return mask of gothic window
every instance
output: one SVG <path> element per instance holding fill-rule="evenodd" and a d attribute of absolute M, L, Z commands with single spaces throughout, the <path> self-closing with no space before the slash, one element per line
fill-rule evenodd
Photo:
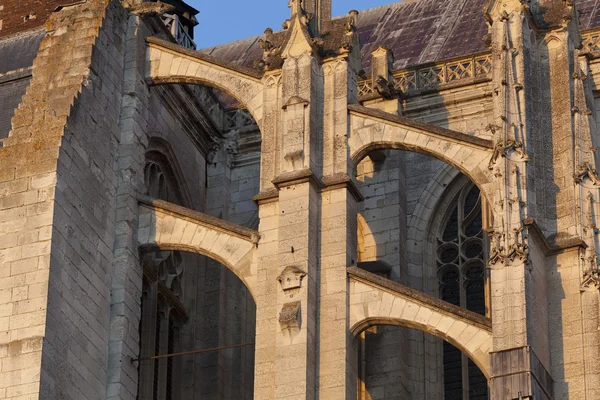
<path fill-rule="evenodd" d="M 182 324 L 187 318 L 188 314 L 184 304 L 184 287 L 182 281 L 184 277 L 184 266 L 182 254 L 177 251 L 160 251 L 145 253 L 142 258 L 143 272 L 143 283 L 141 304 L 142 316 L 140 324 L 140 352 L 138 400 L 178 399 L 177 392 L 177 377 L 178 359 L 170 357 L 164 358 L 151 358 L 157 356 L 172 354 L 178 351 L 179 335 Z M 144 172 L 147 195 L 153 198 L 181 204 L 179 194 L 173 181 L 168 164 L 156 156 L 148 160 Z"/>
<path fill-rule="evenodd" d="M 437 237 L 437 271 L 440 284 L 440 297 L 446 301 L 482 315 L 486 315 L 485 290 L 485 270 L 486 254 L 485 239 L 482 227 L 481 197 L 478 187 L 468 182 L 460 190 L 455 200 L 451 205 Z M 444 395 L 445 400 L 476 400 L 488 398 L 487 380 L 475 364 L 451 344 L 443 342 L 443 361 Z"/>
<path fill-rule="evenodd" d="M 147 194 L 151 197 L 157 199 L 168 201 L 167 183 L 165 175 L 161 166 L 154 162 L 150 162 L 146 165 L 144 173 L 145 179 L 145 183 L 147 190 Z"/>
<path fill-rule="evenodd" d="M 170 164 L 166 156 L 157 151 L 149 151 L 146 156 L 146 164 L 144 170 L 144 179 L 146 190 L 146 195 L 154 199 L 167 201 L 178 205 L 185 206 L 182 193 L 178 184 L 178 176 Z"/>

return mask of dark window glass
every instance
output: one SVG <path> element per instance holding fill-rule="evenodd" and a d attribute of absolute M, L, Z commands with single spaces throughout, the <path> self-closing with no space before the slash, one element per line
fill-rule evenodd
<path fill-rule="evenodd" d="M 484 270 L 484 244 L 482 226 L 480 191 L 475 185 L 467 184 L 461 188 L 451 207 L 438 237 L 438 273 L 440 277 L 440 298 L 449 303 L 460 306 L 482 315 L 486 313 Z M 463 382 L 469 382 L 468 393 L 469 400 L 487 399 L 488 394 L 487 381 L 476 365 L 469 360 L 468 364 L 464 365 L 461 351 L 445 341 L 443 348 L 444 386 L 444 400 L 463 400 L 464 393 Z"/>

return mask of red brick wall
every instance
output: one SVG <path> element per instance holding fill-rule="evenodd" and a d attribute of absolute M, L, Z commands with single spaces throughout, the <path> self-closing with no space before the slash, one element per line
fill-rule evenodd
<path fill-rule="evenodd" d="M 0 0 L 0 39 L 22 32 L 37 28 L 43 25 L 49 16 L 57 6 L 70 4 L 75 2 L 75 0 L 10 0 L 6 1 Z"/>

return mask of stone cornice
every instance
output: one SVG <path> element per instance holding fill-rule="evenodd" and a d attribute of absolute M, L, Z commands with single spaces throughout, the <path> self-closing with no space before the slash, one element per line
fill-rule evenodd
<path fill-rule="evenodd" d="M 331 176 L 323 177 L 322 182 L 323 187 L 322 192 L 334 190 L 342 188 L 346 188 L 351 194 L 357 202 L 362 202 L 365 198 L 357 187 L 355 183 L 347 174 L 343 173 L 339 173 Z"/>
<path fill-rule="evenodd" d="M 308 168 L 297 170 L 297 171 L 283 173 L 276 177 L 272 182 L 278 190 L 279 189 L 298 184 L 309 182 L 318 189 L 322 186 L 318 179 L 313 172 Z"/>
<path fill-rule="evenodd" d="M 325 192 L 343 188 L 346 188 L 357 202 L 361 202 L 365 199 L 362 194 L 352 179 L 346 173 L 341 173 L 326 177 L 323 177 L 321 181 L 314 175 L 310 169 L 301 170 L 283 174 L 273 180 L 274 188 L 263 191 L 252 198 L 253 201 L 259 205 L 265 204 L 278 201 L 279 195 L 279 191 L 281 188 L 297 184 L 309 182 L 321 192 Z"/>
<path fill-rule="evenodd" d="M 14 81 L 32 77 L 32 67 L 26 67 L 28 68 L 23 68 L 16 70 L 10 71 L 6 73 L 0 75 L 0 84 L 8 83 Z"/>
<path fill-rule="evenodd" d="M 543 251 L 544 255 L 549 256 L 558 254 L 573 250 L 584 249 L 588 247 L 586 243 L 580 238 L 571 236 L 562 238 L 558 238 L 552 243 L 546 236 L 535 220 L 532 218 L 526 218 L 523 223 L 540 243 Z"/>
<path fill-rule="evenodd" d="M 279 190 L 276 188 L 272 188 L 261 192 L 253 197 L 252 199 L 257 205 L 261 205 L 270 203 L 278 201 L 279 197 Z"/>

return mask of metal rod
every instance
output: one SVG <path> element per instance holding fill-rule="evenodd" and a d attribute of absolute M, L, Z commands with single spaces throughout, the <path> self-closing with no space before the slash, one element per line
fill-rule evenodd
<path fill-rule="evenodd" d="M 159 359 L 179 356 L 193 354 L 208 352 L 216 351 L 233 348 L 241 347 L 250 346 L 255 344 L 255 342 L 250 342 L 250 343 L 234 345 L 214 348 L 198 350 L 169 354 L 154 356 L 150 357 L 150 359 Z"/>

